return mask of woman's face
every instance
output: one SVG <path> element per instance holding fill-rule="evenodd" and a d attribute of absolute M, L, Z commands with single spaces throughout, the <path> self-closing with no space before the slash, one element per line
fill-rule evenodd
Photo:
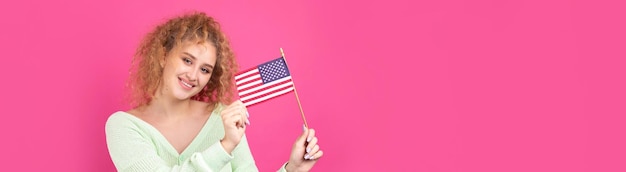
<path fill-rule="evenodd" d="M 185 41 L 179 46 L 173 48 L 164 61 L 160 62 L 163 68 L 162 89 L 160 89 L 162 93 L 177 99 L 182 100 L 188 99 L 201 91 L 207 84 L 210 78 L 216 62 L 216 48 L 210 43 L 203 43 L 199 44 L 191 41 Z"/>

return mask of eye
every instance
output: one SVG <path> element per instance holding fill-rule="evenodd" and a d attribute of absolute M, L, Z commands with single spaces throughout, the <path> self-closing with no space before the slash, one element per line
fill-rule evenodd
<path fill-rule="evenodd" d="M 191 63 L 192 65 L 192 61 L 188 58 L 183 58 L 183 62 L 190 65 Z"/>
<path fill-rule="evenodd" d="M 201 68 L 202 73 L 203 73 L 207 74 L 211 72 L 209 69 L 205 68 Z"/>

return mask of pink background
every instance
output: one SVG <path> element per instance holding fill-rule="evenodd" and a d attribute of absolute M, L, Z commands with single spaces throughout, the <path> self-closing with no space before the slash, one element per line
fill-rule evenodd
<path fill-rule="evenodd" d="M 141 37 L 158 23 L 169 17 L 194 9 L 206 12 L 220 21 L 231 40 L 242 67 L 246 68 L 279 56 L 278 47 L 284 48 L 310 125 L 317 130 L 325 156 L 312 171 L 475 171 L 488 172 L 511 171 L 626 171 L 626 38 L 625 5 L 620 1 L 574 0 L 524 1 L 501 0 L 381 1 L 340 1 L 329 0 L 304 2 L 284 1 L 261 2 L 249 1 L 189 1 L 179 2 L 157 1 L 111 1 L 93 2 L 69 0 L 65 1 L 0 1 L 1 85 L 0 158 L 3 171 L 113 171 L 114 167 L 109 157 L 105 143 L 104 124 L 110 113 L 128 108 L 122 98 L 131 57 Z M 290 93 L 270 102 L 250 108 L 252 124 L 247 133 L 254 156 L 261 171 L 273 171 L 286 161 L 293 141 L 301 131 L 301 121 L 294 94 Z"/>

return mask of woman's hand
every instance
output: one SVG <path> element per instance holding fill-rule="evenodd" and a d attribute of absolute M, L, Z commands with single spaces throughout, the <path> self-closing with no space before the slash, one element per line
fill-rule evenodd
<path fill-rule="evenodd" d="M 245 105 L 239 100 L 229 105 L 223 110 L 221 112 L 221 116 L 223 123 L 225 134 L 224 138 L 220 141 L 224 149 L 230 154 L 233 150 L 239 143 L 245 132 L 246 126 L 250 124 L 248 118 L 248 114 Z"/>
<path fill-rule="evenodd" d="M 308 129 L 303 126 L 304 131 L 302 135 L 297 139 L 293 146 L 290 158 L 285 168 L 289 172 L 293 172 L 310 171 L 310 170 L 318 160 L 322 157 L 323 153 L 320 149 L 317 137 L 315 137 L 315 130 L 311 129 Z"/>

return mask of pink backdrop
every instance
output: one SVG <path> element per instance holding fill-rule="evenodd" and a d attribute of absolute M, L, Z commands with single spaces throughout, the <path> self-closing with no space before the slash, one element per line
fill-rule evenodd
<path fill-rule="evenodd" d="M 239 1 L 138 1 L 134 2 L 114 1 L 92 2 L 69 0 L 65 1 L 2 1 L 0 7 L 2 61 L 0 65 L 2 119 L 0 123 L 0 159 L 3 171 L 113 171 L 114 167 L 108 155 L 105 142 L 104 122 L 111 113 L 129 108 L 122 101 L 124 83 L 127 77 L 131 56 L 141 37 L 156 24 L 171 16 L 193 9 L 203 11 L 218 18 L 229 35 L 243 69 L 279 56 L 278 47 L 284 48 L 310 125 L 317 130 L 325 156 L 313 171 L 475 171 L 488 172 L 511 171 L 626 171 L 626 59 L 626 6 L 620 1 L 574 0 L 524 1 L 503 0 L 381 1 L 340 1 L 328 0 L 304 2 L 284 1 L 263 2 Z M 247 132 L 252 150 L 261 171 L 273 171 L 286 161 L 292 142 L 302 130 L 299 112 L 293 93 L 251 108 L 251 126 Z"/>

